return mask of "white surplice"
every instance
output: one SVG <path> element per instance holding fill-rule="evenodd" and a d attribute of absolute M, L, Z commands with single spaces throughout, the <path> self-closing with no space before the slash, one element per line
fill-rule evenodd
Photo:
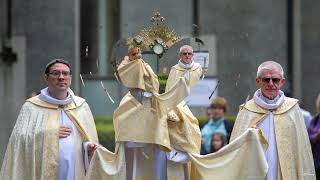
<path fill-rule="evenodd" d="M 76 148 L 75 141 L 75 131 L 77 130 L 75 126 L 64 110 L 60 107 L 60 123 L 61 125 L 69 127 L 71 129 L 71 133 L 68 137 L 59 139 L 59 180 L 75 180 L 75 146 Z M 50 96 L 48 92 L 48 88 L 44 88 L 46 89 L 42 89 L 39 98 L 44 101 L 52 104 L 59 105 L 65 105 L 71 103 L 72 103 L 74 94 L 73 93 L 71 89 L 68 90 L 68 95 L 65 99 L 61 100 L 56 99 Z"/>
<path fill-rule="evenodd" d="M 268 167 L 268 172 L 266 178 L 266 180 L 273 180 L 278 179 L 278 157 L 274 125 L 274 116 L 272 112 L 272 110 L 273 110 L 279 107 L 284 101 L 284 94 L 281 90 L 279 94 L 275 99 L 271 100 L 268 99 L 261 94 L 261 90 L 260 89 L 255 92 L 255 93 L 253 98 L 256 104 L 257 104 L 265 109 L 271 110 L 270 111 L 266 117 L 266 118 L 261 121 L 257 126 L 257 127 L 261 129 L 269 145 L 265 153 L 265 155 L 269 168 Z"/>

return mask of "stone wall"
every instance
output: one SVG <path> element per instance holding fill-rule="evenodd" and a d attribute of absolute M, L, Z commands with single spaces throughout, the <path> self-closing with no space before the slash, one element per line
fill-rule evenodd
<path fill-rule="evenodd" d="M 319 81 L 320 73 L 320 53 L 319 49 L 320 41 L 320 23 L 318 19 L 320 15 L 319 6 L 320 8 L 320 1 L 306 0 L 301 2 L 301 48 L 301 68 L 302 73 L 301 82 L 302 98 L 302 102 L 301 106 L 307 110 L 311 111 L 313 114 L 316 113 L 315 106 L 315 101 L 317 97 L 320 92 L 320 79 Z"/>
<path fill-rule="evenodd" d="M 218 78 L 220 83 L 218 91 L 219 95 L 224 97 L 231 102 L 229 103 L 230 109 L 229 114 L 234 114 L 238 111 L 238 106 L 244 102 L 249 93 L 252 96 L 257 88 L 255 84 L 255 76 L 258 65 L 265 60 L 273 59 L 279 62 L 282 66 L 286 67 L 287 63 L 287 49 L 286 0 L 272 0 L 266 1 L 246 0 L 242 1 L 228 0 L 199 0 L 199 27 L 200 35 L 216 35 L 217 57 L 217 70 Z"/>
<path fill-rule="evenodd" d="M 65 1 L 63 0 L 51 1 L 47 0 L 41 1 L 32 0 L 28 1 L 24 1 L 14 0 L 12 4 L 13 6 L 13 23 L 12 25 L 13 35 L 20 36 L 25 36 L 27 45 L 26 53 L 27 63 L 26 67 L 27 71 L 27 94 L 29 94 L 33 91 L 38 91 L 45 86 L 43 78 L 44 66 L 51 60 L 57 58 L 62 58 L 69 61 L 73 69 L 74 74 L 73 79 L 73 87 L 77 89 L 76 83 L 79 77 L 79 54 L 78 50 L 79 42 L 79 25 L 78 18 L 79 14 L 78 0 Z"/>

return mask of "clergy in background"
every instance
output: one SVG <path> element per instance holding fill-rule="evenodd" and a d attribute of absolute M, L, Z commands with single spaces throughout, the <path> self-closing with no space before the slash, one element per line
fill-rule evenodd
<path fill-rule="evenodd" d="M 98 139 L 94 120 L 89 107 L 85 100 L 79 97 L 74 95 L 73 91 L 69 88 L 71 84 L 71 69 L 69 63 L 61 59 L 54 59 L 46 67 L 44 77 L 47 84 L 46 88 L 42 89 L 40 94 L 27 100 L 23 105 L 9 140 L 3 162 L 0 175 L 0 180 L 33 180 L 37 179 L 54 180 L 81 180 L 85 179 L 85 167 L 83 155 L 83 142 L 87 142 L 87 148 L 90 157 L 97 146 Z"/>
<path fill-rule="evenodd" d="M 169 136 L 171 144 L 173 150 L 169 153 L 167 153 L 167 158 L 172 161 L 181 163 L 185 165 L 188 161 L 188 156 L 186 152 L 191 153 L 200 154 L 201 140 L 201 135 L 197 118 L 192 114 L 185 101 L 181 101 L 173 110 L 168 113 L 168 119 Z M 189 87 L 191 88 L 195 86 L 200 78 L 202 74 L 202 68 L 200 64 L 193 61 L 193 48 L 188 45 L 183 45 L 179 50 L 179 59 L 178 63 L 171 68 L 168 78 L 166 86 L 166 91 L 170 90 L 178 79 L 184 77 Z M 185 177 L 188 173 L 185 169 Z"/>
<path fill-rule="evenodd" d="M 185 101 L 181 101 L 175 109 L 169 112 L 168 117 L 168 121 L 169 133 L 171 145 L 174 149 L 185 152 L 196 153 L 200 154 L 201 139 L 201 135 L 197 119 L 192 113 L 188 107 Z M 189 87 L 191 88 L 195 86 L 200 78 L 202 74 L 202 68 L 200 64 L 193 61 L 193 51 L 192 47 L 188 45 L 183 45 L 179 51 L 179 55 L 180 59 L 176 65 L 172 67 L 170 72 L 168 78 L 166 86 L 166 91 L 170 90 L 179 78 L 184 77 Z"/>
<path fill-rule="evenodd" d="M 284 85 L 285 81 L 283 69 L 279 63 L 272 61 L 266 61 L 259 66 L 257 71 L 256 82 L 260 89 L 255 92 L 253 99 L 241 106 L 235 122 L 234 128 L 231 137 L 231 142 L 238 137 L 250 127 L 255 127 L 261 129 L 265 138 L 268 143 L 268 147 L 265 153 L 265 157 L 269 168 L 265 179 L 268 180 L 312 180 L 316 179 L 311 148 L 303 117 L 298 104 L 298 100 L 286 97 L 280 88 Z"/>

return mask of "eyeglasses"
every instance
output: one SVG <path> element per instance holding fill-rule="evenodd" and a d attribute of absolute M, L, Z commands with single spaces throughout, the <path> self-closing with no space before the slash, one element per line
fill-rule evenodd
<path fill-rule="evenodd" d="M 60 77 L 61 73 L 63 77 L 70 77 L 71 75 L 72 74 L 68 71 L 54 71 L 47 73 L 53 77 L 57 78 Z"/>
<path fill-rule="evenodd" d="M 261 78 L 264 83 L 269 83 L 271 79 L 274 84 L 278 84 L 279 83 L 281 79 L 279 78 Z"/>
<path fill-rule="evenodd" d="M 184 52 L 181 54 L 186 55 L 193 55 L 193 53 L 189 52 Z"/>

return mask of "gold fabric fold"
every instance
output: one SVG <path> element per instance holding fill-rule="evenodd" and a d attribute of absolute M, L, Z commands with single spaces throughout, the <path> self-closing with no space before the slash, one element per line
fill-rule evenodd
<path fill-rule="evenodd" d="M 27 100 L 23 106 L 20 112 L 14 128 L 10 137 L 5 156 L 3 162 L 0 175 L 0 180 L 10 180 L 17 179 L 32 180 L 37 179 L 50 180 L 54 180 L 58 179 L 59 171 L 59 140 L 58 131 L 60 126 L 59 107 L 42 101 L 37 96 Z M 74 123 L 75 123 L 77 128 L 82 127 L 75 133 L 76 145 L 75 149 L 76 163 L 76 179 L 81 180 L 85 178 L 85 174 L 83 162 L 82 145 L 83 140 L 89 140 L 95 143 L 98 143 L 98 139 L 94 122 L 90 109 L 84 99 L 75 96 L 74 102 L 63 107 L 66 112 Z"/>
<path fill-rule="evenodd" d="M 116 147 L 117 151 L 114 153 L 105 148 L 101 146 L 96 150 L 90 162 L 90 165 L 87 171 L 86 180 L 125 180 L 126 178 L 126 167 L 125 154 L 125 150 L 124 143 L 121 144 L 117 144 L 120 146 Z"/>
<path fill-rule="evenodd" d="M 192 163 L 194 167 L 190 176 L 192 180 L 211 180 L 216 179 L 237 180 L 241 179 L 245 180 L 249 179 L 256 180 L 264 180 L 267 172 L 268 166 L 264 156 L 264 152 L 267 146 L 260 138 L 261 130 L 251 128 L 246 130 L 243 134 L 217 152 L 212 154 L 204 155 L 189 153 Z"/>
<path fill-rule="evenodd" d="M 121 180 L 132 179 L 133 156 L 134 151 L 136 151 L 136 159 L 137 157 L 136 166 L 136 180 L 155 180 L 155 175 L 154 171 L 155 167 L 155 151 L 156 145 L 150 144 L 144 144 L 144 146 L 140 148 L 129 148 L 125 147 L 125 143 L 122 142 L 117 144 L 116 151 L 114 154 L 105 148 L 101 147 L 100 146 L 94 154 L 90 163 L 87 173 L 86 180 Z M 167 169 L 168 173 L 167 180 L 177 180 L 184 179 L 183 169 L 183 165 L 178 166 L 169 161 Z"/>
<path fill-rule="evenodd" d="M 264 137 L 261 137 L 261 130 L 250 128 L 243 133 L 242 135 L 219 151 L 205 156 L 193 153 L 188 153 L 190 157 L 192 165 L 191 169 L 190 180 L 204 180 L 221 179 L 236 180 L 241 179 L 264 180 L 267 170 L 267 163 L 264 157 L 264 152 L 267 147 L 266 141 L 263 141 Z M 129 175 L 132 170 L 132 158 L 133 149 L 125 148 L 125 143 L 118 143 L 117 152 L 113 153 L 104 148 L 99 148 L 94 155 L 91 161 L 87 174 L 87 180 L 101 180 L 105 179 L 116 180 L 132 179 Z M 144 147 L 136 149 L 137 157 L 137 175 L 136 180 L 155 180 L 154 167 L 155 162 L 154 151 L 154 146 L 147 144 Z M 183 165 L 181 164 L 168 161 L 168 180 L 184 179 L 183 169 Z M 128 162 L 130 165 L 125 166 Z M 245 167 L 243 164 L 245 161 Z"/>
<path fill-rule="evenodd" d="M 279 169 L 279 180 L 311 180 L 315 179 L 315 173 L 310 143 L 302 115 L 296 99 L 285 97 L 284 103 L 279 108 L 272 111 L 274 115 L 274 122 L 276 141 L 278 151 Z M 231 137 L 231 141 L 241 135 L 246 129 L 255 125 L 266 115 L 269 111 L 260 107 L 252 100 L 247 102 L 245 106 L 241 106 L 235 123 Z"/>
<path fill-rule="evenodd" d="M 129 61 L 129 57 L 128 59 L 127 55 L 118 67 L 118 72 L 122 82 L 125 87 L 130 88 L 135 88 L 154 93 L 158 93 L 159 89 L 159 83 L 157 75 L 153 72 L 150 66 L 141 59 L 137 59 L 132 61 Z"/>

